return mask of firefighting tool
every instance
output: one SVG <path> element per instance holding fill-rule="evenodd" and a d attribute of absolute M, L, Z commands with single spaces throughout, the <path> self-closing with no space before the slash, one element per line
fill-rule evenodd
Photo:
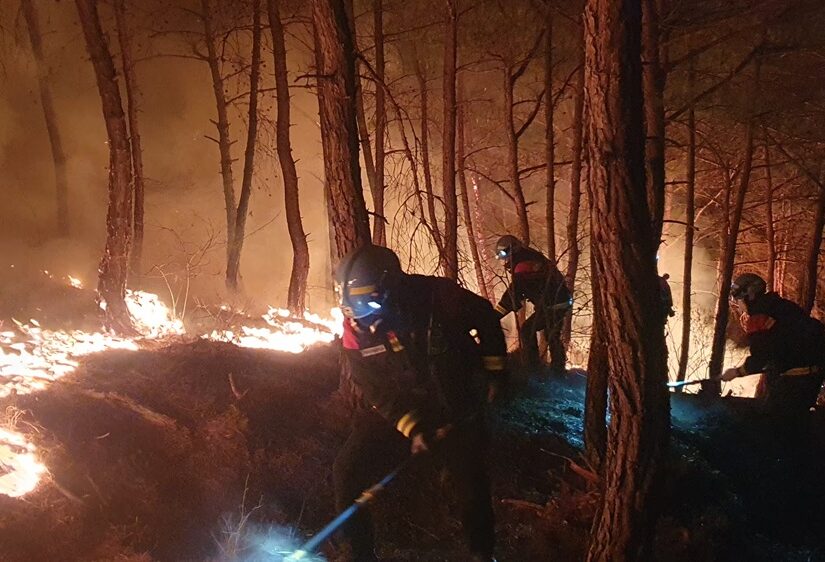
<path fill-rule="evenodd" d="M 421 452 L 410 456 L 406 460 L 385 476 L 377 483 L 363 492 L 354 502 L 314 536 L 303 544 L 300 548 L 285 558 L 285 562 L 296 562 L 309 559 L 315 551 L 363 507 L 370 503 L 394 480 L 402 473 L 407 470 L 418 457 L 423 456 L 426 452 Z"/>
<path fill-rule="evenodd" d="M 432 451 L 432 445 L 436 444 L 441 441 L 458 426 L 468 423 L 476 418 L 476 414 L 472 414 L 448 426 L 437 432 L 430 444 L 430 448 L 414 453 L 374 485 L 363 492 L 353 503 L 322 529 L 313 537 L 307 541 L 297 550 L 285 558 L 283 562 L 297 562 L 305 560 L 310 560 L 313 553 L 362 508 L 374 501 L 377 496 L 382 492 L 401 474 L 410 468 L 418 459 L 427 455 Z"/>
<path fill-rule="evenodd" d="M 679 388 L 713 381 L 715 379 L 706 378 L 708 379 L 703 379 L 687 381 L 682 381 L 668 382 L 667 385 L 668 388 Z"/>

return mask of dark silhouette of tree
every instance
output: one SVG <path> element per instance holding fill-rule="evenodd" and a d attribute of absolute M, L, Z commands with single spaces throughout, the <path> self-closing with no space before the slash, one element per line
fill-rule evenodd
<path fill-rule="evenodd" d="M 290 106 L 289 77 L 284 28 L 281 20 L 279 0 L 268 0 L 268 14 L 272 37 L 276 90 L 276 145 L 284 186 L 284 196 L 287 225 L 293 252 L 293 258 L 287 297 L 287 307 L 294 315 L 302 314 L 306 306 L 305 299 L 310 262 L 308 246 L 301 215 L 298 178 L 292 151 L 290 132 Z"/>
<path fill-rule="evenodd" d="M 104 253 L 99 266 L 98 292 L 106 326 L 119 333 L 131 334 L 135 331 L 124 299 L 129 269 L 129 254 L 132 230 L 132 170 L 129 139 L 126 120 L 121 104 L 121 98 L 112 57 L 100 21 L 95 0 L 75 0 L 86 45 L 94 70 L 106 128 L 109 148 L 109 199 L 106 224 L 107 232 Z"/>
<path fill-rule="evenodd" d="M 123 71 L 128 120 L 129 138 L 131 151 L 133 178 L 133 236 L 130 265 L 132 274 L 140 276 L 144 233 L 144 204 L 145 194 L 143 164 L 139 119 L 141 92 L 136 78 L 134 57 L 132 52 L 133 32 L 128 20 L 125 0 L 116 0 L 114 4 L 117 33 L 121 54 L 121 63 Z"/>
<path fill-rule="evenodd" d="M 609 379 L 611 418 L 604 466 L 603 493 L 593 524 L 587 561 L 650 560 L 654 527 L 658 513 L 656 496 L 669 428 L 665 340 L 659 316 L 656 260 L 645 187 L 644 166 L 645 135 L 643 126 L 641 50 L 641 12 L 639 2 L 632 0 L 586 0 L 584 13 L 585 57 L 584 73 L 587 108 L 589 194 L 593 259 L 598 325 L 606 344 Z"/>
<path fill-rule="evenodd" d="M 363 195 L 358 157 L 358 129 L 356 121 L 355 95 L 356 85 L 354 45 L 343 0 L 312 0 L 312 10 L 318 45 L 318 90 L 322 143 L 324 152 L 325 183 L 329 191 L 328 209 L 338 258 L 358 246 L 371 242 L 368 214 Z"/>
<path fill-rule="evenodd" d="M 70 228 L 68 202 L 68 181 L 66 171 L 66 159 L 54 105 L 50 82 L 48 65 L 44 57 L 42 45 L 42 38 L 37 11 L 33 0 L 21 0 L 21 8 L 26 24 L 36 65 L 40 99 L 51 148 L 55 178 L 56 214 L 57 233 L 61 236 L 69 236 Z"/>

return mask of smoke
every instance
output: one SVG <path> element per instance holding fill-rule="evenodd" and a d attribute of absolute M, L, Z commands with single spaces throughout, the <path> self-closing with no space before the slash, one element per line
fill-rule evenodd
<path fill-rule="evenodd" d="M 108 151 L 100 101 L 72 2 L 44 5 L 40 13 L 45 55 L 67 162 L 71 234 L 65 241 L 56 237 L 56 208 L 52 157 L 39 97 L 36 73 L 25 28 L 16 44 L 3 43 L 4 78 L 0 96 L 0 184 L 5 202 L 0 207 L 0 267 L 24 260 L 33 266 L 76 275 L 88 283 L 93 280 L 105 241 Z M 188 290 L 194 300 L 212 302 L 227 300 L 224 283 L 226 225 L 217 145 L 206 136 L 215 137 L 215 107 L 208 67 L 204 62 L 186 58 L 158 56 L 188 49 L 179 36 L 169 35 L 150 36 L 156 23 L 148 7 L 134 10 L 138 64 L 136 70 L 142 93 L 140 121 L 146 181 L 146 227 L 142 287 L 169 299 L 171 293 Z M 241 265 L 243 303 L 283 305 L 285 300 L 292 255 L 283 208 L 283 198 L 271 127 L 264 126 L 260 132 L 249 218 Z M 292 91 L 293 117 L 291 130 L 300 179 L 302 211 L 310 249 L 309 305 L 320 312 L 329 305 L 328 240 L 322 181 L 323 174 L 316 99 L 311 91 L 296 86 Z M 237 199 L 242 171 L 242 152 L 246 132 L 245 109 L 241 104 L 230 112 Z M 261 107 L 268 120 L 274 118 L 270 52 L 266 52 Z M 288 46 L 293 77 L 308 69 L 309 55 L 297 40 Z M 108 6 L 101 4 L 101 14 L 118 67 L 116 37 Z M 16 26 L 14 10 L 1 10 L 0 27 Z M 244 90 L 243 83 L 231 84 L 230 97 Z M 167 16 L 178 11 L 167 7 Z"/>

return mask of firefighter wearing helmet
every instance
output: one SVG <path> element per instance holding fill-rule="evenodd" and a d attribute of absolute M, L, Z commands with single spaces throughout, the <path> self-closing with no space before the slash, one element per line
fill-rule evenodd
<path fill-rule="evenodd" d="M 511 312 L 519 311 L 527 300 L 534 306 L 534 312 L 524 323 L 520 331 L 521 348 L 525 351 L 527 367 L 540 367 L 540 361 L 537 334 L 543 330 L 549 345 L 551 370 L 557 373 L 564 373 L 566 366 L 566 353 L 561 337 L 565 318 L 572 309 L 572 297 L 562 275 L 554 263 L 538 251 L 526 246 L 517 238 L 511 235 L 504 235 L 498 241 L 496 247 L 496 257 L 503 262 L 506 269 L 511 274 L 511 282 L 495 309 L 502 318 Z"/>
<path fill-rule="evenodd" d="M 343 257 L 336 271 L 336 288 L 341 308 L 345 315 L 343 341 L 344 357 L 354 388 L 360 392 L 361 408 L 357 408 L 350 435 L 336 458 L 333 470 L 337 508 L 344 509 L 395 463 L 406 439 L 413 453 L 431 450 L 436 460 L 451 472 L 460 502 L 467 543 L 475 560 L 493 560 L 494 524 L 485 458 L 487 435 L 483 406 L 503 380 L 506 354 L 505 340 L 496 314 L 489 302 L 444 278 L 402 273 L 398 257 L 388 248 L 366 244 Z M 344 529 L 355 561 L 375 560 L 373 531 L 368 512 L 362 509 Z"/>
<path fill-rule="evenodd" d="M 810 408 L 814 406 L 822 384 L 825 371 L 825 326 L 805 312 L 801 307 L 773 292 L 767 292 L 766 281 L 754 273 L 746 273 L 737 277 L 731 285 L 730 297 L 738 306 L 746 308 L 743 323 L 748 339 L 750 354 L 742 365 L 725 370 L 718 378 L 723 381 L 731 381 L 737 377 L 764 372 L 766 380 L 768 412 L 779 417 L 781 421 L 805 422 Z"/>

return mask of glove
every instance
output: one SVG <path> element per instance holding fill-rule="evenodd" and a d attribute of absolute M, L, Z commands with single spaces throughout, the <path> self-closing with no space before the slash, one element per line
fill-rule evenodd
<path fill-rule="evenodd" d="M 722 372 L 718 379 L 719 380 L 729 382 L 742 375 L 742 374 L 739 368 L 729 368 Z"/>
<path fill-rule="evenodd" d="M 493 403 L 505 392 L 509 384 L 509 372 L 505 370 L 500 370 L 502 371 L 487 372 L 487 378 L 488 382 L 487 387 L 487 403 Z"/>
<path fill-rule="evenodd" d="M 411 439 L 411 453 L 414 455 L 430 451 L 436 444 L 447 436 L 453 428 L 452 424 L 448 424 L 437 429 L 434 434 L 429 434 L 422 432 L 416 433 Z"/>

